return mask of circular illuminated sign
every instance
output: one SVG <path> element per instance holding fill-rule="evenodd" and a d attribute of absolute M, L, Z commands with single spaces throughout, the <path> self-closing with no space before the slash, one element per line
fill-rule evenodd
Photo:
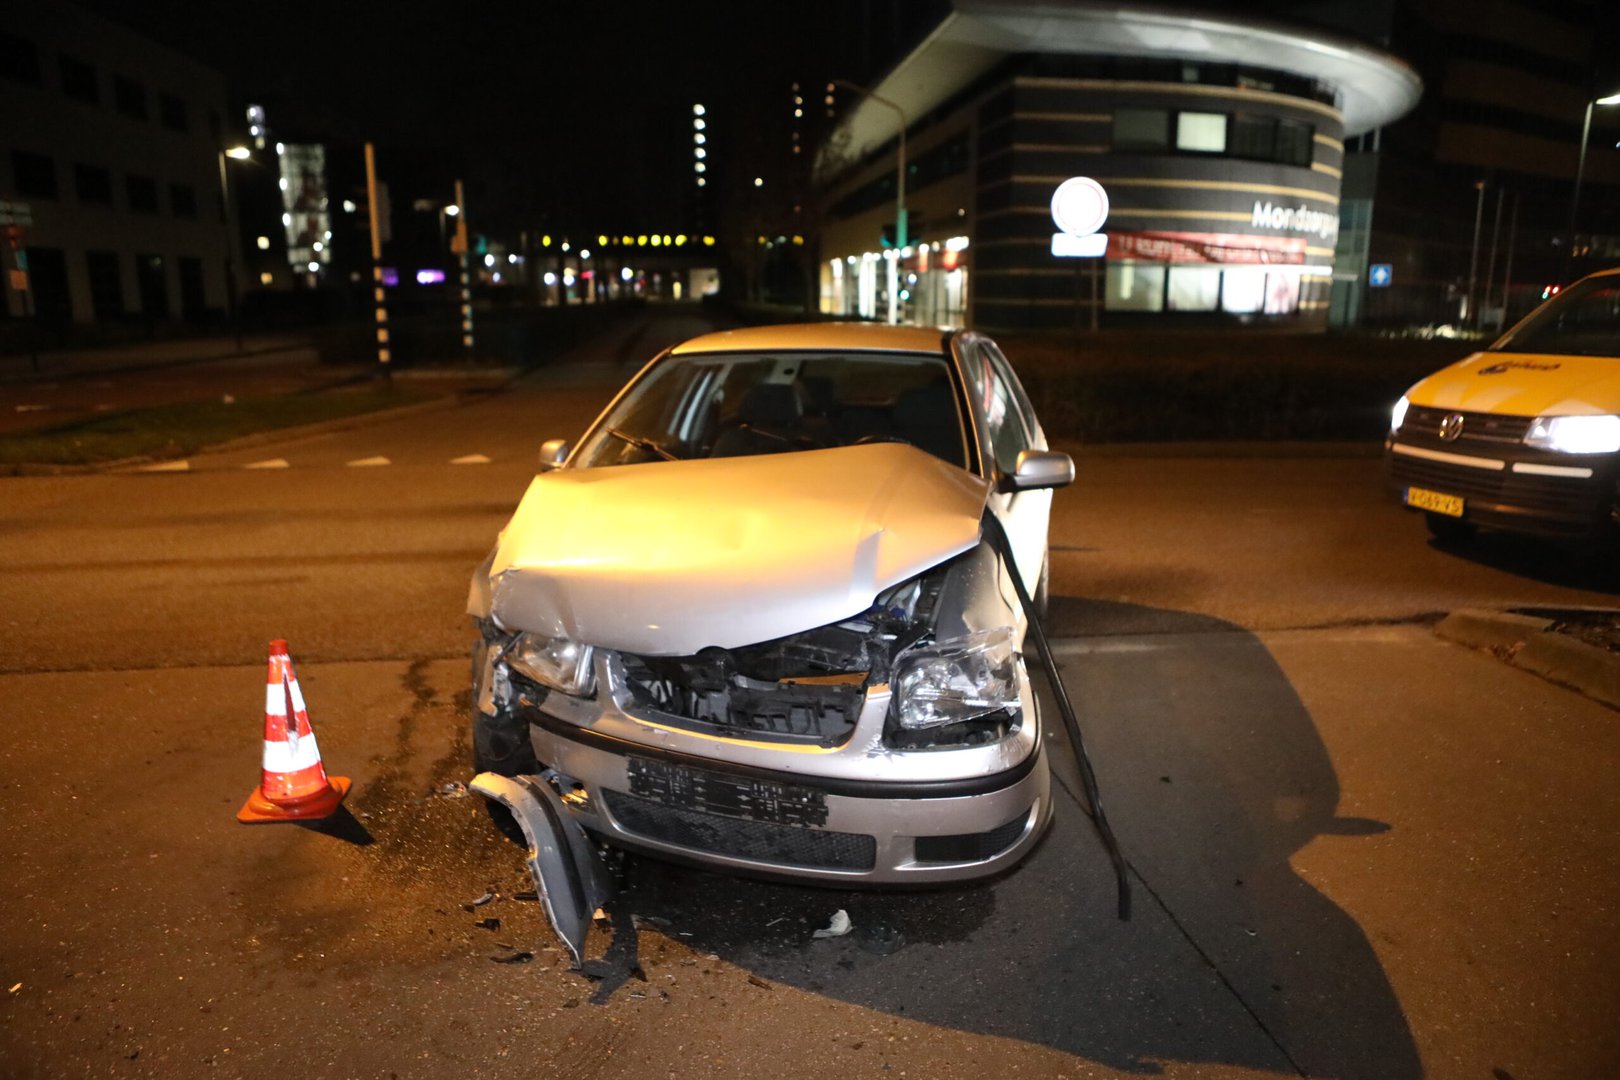
<path fill-rule="evenodd" d="M 1076 237 L 1090 235 L 1097 232 L 1105 222 L 1109 211 L 1109 202 L 1106 192 L 1098 182 L 1088 177 L 1074 177 L 1063 182 L 1055 191 L 1051 201 L 1051 209 L 1054 222 L 1063 233 Z"/>

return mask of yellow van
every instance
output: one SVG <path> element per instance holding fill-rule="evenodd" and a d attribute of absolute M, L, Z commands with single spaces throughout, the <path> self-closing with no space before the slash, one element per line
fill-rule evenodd
<path fill-rule="evenodd" d="M 1537 535 L 1584 544 L 1614 543 L 1620 527 L 1620 268 L 1588 276 L 1549 299 L 1488 348 L 1419 381 L 1395 404 L 1385 445 L 1386 472 L 1392 494 L 1407 507 L 1423 513 L 1431 533 L 1442 541 L 1461 542 L 1483 527 Z"/>

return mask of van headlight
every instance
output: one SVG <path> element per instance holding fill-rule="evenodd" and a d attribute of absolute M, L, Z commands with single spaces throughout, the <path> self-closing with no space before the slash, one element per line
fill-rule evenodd
<path fill-rule="evenodd" d="M 564 638 L 554 638 L 532 633 L 520 633 L 507 651 L 506 660 L 510 667 L 537 683 L 571 696 L 588 696 L 594 689 L 593 648 Z"/>
<path fill-rule="evenodd" d="M 1614 415 L 1537 417 L 1524 438 L 1524 443 L 1529 446 L 1555 452 L 1575 454 L 1592 454 L 1620 452 L 1620 416 Z"/>
<path fill-rule="evenodd" d="M 1391 433 L 1398 432 L 1404 422 L 1410 404 L 1408 396 L 1404 395 L 1397 400 L 1392 409 L 1390 425 Z"/>
<path fill-rule="evenodd" d="M 1012 628 L 1003 626 L 932 645 L 911 648 L 901 653 L 895 664 L 893 682 L 896 716 L 901 727 L 912 731 L 957 723 L 1019 706 L 1019 684 Z"/>

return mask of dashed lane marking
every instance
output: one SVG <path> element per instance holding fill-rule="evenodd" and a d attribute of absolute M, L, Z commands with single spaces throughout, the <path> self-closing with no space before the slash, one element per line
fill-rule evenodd
<path fill-rule="evenodd" d="M 244 465 L 243 468 L 252 470 L 285 469 L 289 468 L 290 464 L 286 459 L 276 458 L 256 462 Z"/>
<path fill-rule="evenodd" d="M 391 464 L 390 459 L 385 456 L 377 456 L 353 460 L 346 463 L 348 467 L 370 467 L 387 466 Z"/>
<path fill-rule="evenodd" d="M 140 466 L 135 470 L 141 472 L 178 472 L 191 470 L 189 460 L 176 461 L 162 462 Z"/>
<path fill-rule="evenodd" d="M 491 459 L 484 455 L 475 453 L 451 459 L 449 464 L 458 465 L 485 464 L 491 463 Z"/>
<path fill-rule="evenodd" d="M 52 407 L 45 404 L 20 404 L 15 406 L 16 413 L 24 413 L 46 411 Z"/>

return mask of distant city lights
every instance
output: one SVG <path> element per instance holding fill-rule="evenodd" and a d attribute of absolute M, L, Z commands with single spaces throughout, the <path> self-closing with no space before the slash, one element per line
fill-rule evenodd
<path fill-rule="evenodd" d="M 424 268 L 417 271 L 415 277 L 416 282 L 420 285 L 442 284 L 446 279 L 446 274 L 442 269 L 432 268 Z"/>

